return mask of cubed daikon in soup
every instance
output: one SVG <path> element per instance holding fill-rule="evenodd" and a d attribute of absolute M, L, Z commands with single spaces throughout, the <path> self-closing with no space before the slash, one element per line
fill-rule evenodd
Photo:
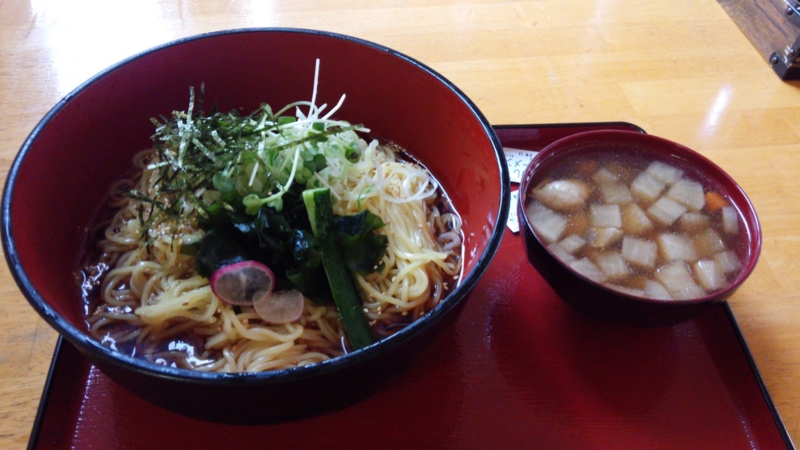
<path fill-rule="evenodd" d="M 746 228 L 739 212 L 722 188 L 680 160 L 648 160 L 634 152 L 598 151 L 553 162 L 540 177 L 542 181 L 531 184 L 526 196 L 526 213 L 534 231 L 555 256 L 581 274 L 612 289 L 632 295 L 663 300 L 685 300 L 703 297 L 725 288 L 740 275 L 747 250 Z"/>

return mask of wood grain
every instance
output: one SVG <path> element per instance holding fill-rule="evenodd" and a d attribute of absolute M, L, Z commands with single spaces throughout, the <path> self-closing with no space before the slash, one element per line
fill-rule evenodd
<path fill-rule="evenodd" d="M 494 124 L 599 121 L 627 121 L 640 125 L 649 132 L 692 147 L 721 165 L 743 186 L 758 210 L 764 232 L 764 247 L 757 270 L 731 300 L 732 308 L 774 401 L 792 437 L 800 438 L 800 282 L 800 205 L 795 199 L 800 188 L 800 83 L 781 81 L 715 0 L 644 1 L 640 0 L 555 0 L 521 1 L 459 0 L 359 1 L 163 0 L 105 2 L 101 0 L 0 0 L 0 179 L 5 180 L 10 165 L 26 136 L 53 104 L 92 75 L 123 58 L 172 39 L 220 29 L 261 26 L 314 28 L 351 35 L 389 46 L 427 64 L 458 85 Z M 23 448 L 27 442 L 57 335 L 39 318 L 19 292 L 5 264 L 0 269 L 0 409 L 0 448 Z"/>
<path fill-rule="evenodd" d="M 770 61 L 770 57 L 774 52 L 782 57 L 785 48 L 794 44 L 800 36 L 800 28 L 791 22 L 785 12 L 788 4 L 781 0 L 756 1 L 752 0 L 719 0 L 720 4 L 747 37 L 766 61 Z"/>

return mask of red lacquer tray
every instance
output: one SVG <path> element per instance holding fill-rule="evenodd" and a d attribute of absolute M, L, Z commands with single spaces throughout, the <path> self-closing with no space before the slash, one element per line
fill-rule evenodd
<path fill-rule="evenodd" d="M 506 230 L 499 252 L 472 295 L 459 321 L 443 342 L 386 389 L 360 403 L 332 414 L 295 422 L 262 426 L 234 426 L 213 424 L 183 417 L 146 403 L 114 384 L 84 359 L 70 343 L 59 340 L 29 445 L 33 449 L 154 449 L 279 448 L 618 448 L 769 449 L 794 447 L 760 377 L 727 303 L 723 303 L 697 319 L 672 327 L 645 329 L 622 327 L 585 318 L 560 300 L 527 261 L 521 237 Z M 628 123 L 528 126 L 500 126 L 495 128 L 504 146 L 538 151 L 554 140 L 573 133 L 595 129 L 640 129 Z"/>

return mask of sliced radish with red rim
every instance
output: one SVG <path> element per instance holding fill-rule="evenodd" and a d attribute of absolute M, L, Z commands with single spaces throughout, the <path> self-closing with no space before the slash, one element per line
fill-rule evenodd
<path fill-rule="evenodd" d="M 291 290 L 278 291 L 270 293 L 259 292 L 254 296 L 253 303 L 253 307 L 257 315 L 263 320 L 268 323 L 275 324 L 284 324 L 297 321 L 302 315 L 304 308 L 304 298 L 301 292 L 293 289 Z"/>
<path fill-rule="evenodd" d="M 275 277 L 271 270 L 265 265 L 256 261 L 244 261 L 221 267 L 214 272 L 211 279 L 211 288 L 215 295 L 221 300 L 231 305 L 246 306 L 252 305 L 256 294 L 260 296 L 271 294 L 275 284 Z"/>

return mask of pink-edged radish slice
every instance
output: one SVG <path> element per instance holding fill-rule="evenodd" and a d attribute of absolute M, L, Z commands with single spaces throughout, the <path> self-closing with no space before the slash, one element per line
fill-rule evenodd
<path fill-rule="evenodd" d="M 305 307 L 303 294 L 299 291 L 294 289 L 290 290 L 276 291 L 271 293 L 263 292 L 257 292 L 253 299 L 253 308 L 257 315 L 267 323 L 276 324 L 284 324 L 297 321 L 301 316 Z"/>
<path fill-rule="evenodd" d="M 256 261 L 243 261 L 221 267 L 214 272 L 211 279 L 211 289 L 220 300 L 229 304 L 241 306 L 249 306 L 253 304 L 255 293 L 262 293 L 270 294 L 275 286 L 275 277 L 271 270 L 265 265 Z"/>

